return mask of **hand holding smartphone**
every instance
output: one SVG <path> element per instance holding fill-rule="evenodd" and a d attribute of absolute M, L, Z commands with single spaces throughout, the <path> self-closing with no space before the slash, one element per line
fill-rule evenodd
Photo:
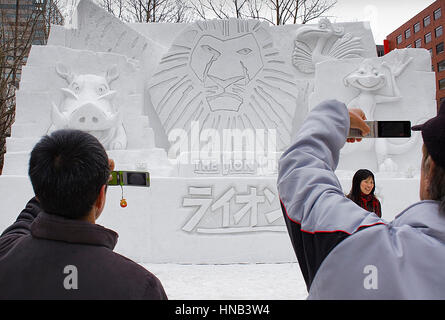
<path fill-rule="evenodd" d="M 108 183 L 108 185 L 113 186 L 131 186 L 150 187 L 150 177 L 149 172 L 133 171 L 111 171 L 111 178 Z"/>
<path fill-rule="evenodd" d="M 347 137 L 348 139 L 351 138 L 407 138 L 411 137 L 411 125 L 410 121 L 364 121 L 369 126 L 370 130 L 369 134 L 362 136 L 360 129 L 351 128 Z"/>

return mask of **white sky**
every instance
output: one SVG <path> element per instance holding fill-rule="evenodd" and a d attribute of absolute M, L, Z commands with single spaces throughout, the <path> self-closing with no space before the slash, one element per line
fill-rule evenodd
<path fill-rule="evenodd" d="M 434 0 L 347 0 L 337 0 L 337 4 L 327 14 L 332 22 L 343 22 L 370 21 L 372 30 L 376 44 L 382 44 L 386 36 L 434 2 Z"/>

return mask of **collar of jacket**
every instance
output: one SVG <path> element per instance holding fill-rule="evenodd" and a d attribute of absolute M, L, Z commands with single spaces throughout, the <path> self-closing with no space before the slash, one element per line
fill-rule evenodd
<path fill-rule="evenodd" d="M 391 224 L 395 227 L 400 227 L 404 225 L 408 225 L 416 229 L 425 234 L 445 242 L 445 212 L 439 212 L 439 202 L 432 200 L 425 200 L 413 204 L 397 215 Z"/>
<path fill-rule="evenodd" d="M 32 236 L 37 238 L 61 241 L 71 243 L 92 245 L 103 246 L 113 250 L 117 242 L 118 234 L 112 230 L 105 228 L 102 226 L 84 221 L 75 220 L 49 214 L 44 212 L 41 212 L 35 219 L 31 226 L 31 232 Z"/>

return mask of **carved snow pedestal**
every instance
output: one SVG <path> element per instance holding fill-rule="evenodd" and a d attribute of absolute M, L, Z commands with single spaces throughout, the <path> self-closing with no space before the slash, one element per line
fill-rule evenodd
<path fill-rule="evenodd" d="M 143 82 L 140 69 L 137 62 L 129 60 L 124 56 L 107 53 L 96 53 L 55 46 L 33 46 L 26 66 L 23 67 L 21 83 L 16 95 L 17 103 L 16 120 L 12 127 L 11 137 L 7 139 L 7 151 L 3 175 L 26 175 L 29 153 L 34 145 L 42 136 L 55 130 L 68 128 L 86 131 L 95 136 L 114 159 L 117 166 L 123 170 L 135 170 L 141 167 L 168 175 L 173 169 L 167 160 L 165 150 L 155 147 L 153 130 L 150 126 L 148 116 L 144 115 Z"/>
<path fill-rule="evenodd" d="M 424 49 L 395 50 L 380 58 L 343 60 L 320 63 L 316 67 L 315 89 L 310 98 L 310 108 L 327 99 L 335 99 L 345 102 L 349 108 L 361 108 L 365 113 L 368 120 L 410 120 L 412 125 L 422 123 L 436 115 L 435 86 L 435 74 L 431 70 L 431 60 L 430 53 Z M 420 169 L 422 138 L 420 132 L 412 132 L 412 138 L 382 139 L 366 139 L 358 144 L 347 144 L 341 151 L 341 158 L 337 173 L 341 176 L 349 175 L 346 171 L 354 171 L 361 168 L 367 168 L 377 173 L 377 178 L 412 178 L 420 174 Z"/>
<path fill-rule="evenodd" d="M 372 35 L 366 23 L 333 24 L 325 18 L 315 25 L 273 27 L 254 20 L 217 20 L 184 24 L 124 24 L 90 2 L 85 0 L 79 3 L 73 29 L 53 26 L 48 47 L 33 47 L 17 95 L 17 117 L 8 142 L 4 174 L 0 179 L 0 189 L 4 197 L 4 214 L 0 217 L 1 228 L 8 227 L 33 193 L 26 174 L 29 152 L 41 136 L 55 129 L 69 127 L 89 131 L 101 140 L 119 170 L 149 170 L 152 177 L 151 188 L 125 187 L 124 192 L 128 205 L 125 209 L 119 207 L 121 188 L 108 188 L 106 208 L 98 223 L 117 231 L 121 237 L 115 250 L 139 262 L 201 263 L 284 262 L 296 261 L 282 215 L 276 184 L 278 158 L 291 143 L 309 109 L 322 100 L 336 98 L 350 105 L 359 105 L 367 109 L 370 118 L 405 119 L 418 122 L 433 115 L 434 93 L 434 74 L 430 72 L 430 59 L 423 51 L 415 50 L 378 59 Z M 382 201 L 384 218 L 389 219 L 417 198 L 418 179 L 411 177 L 416 175 L 418 138 L 411 147 L 393 156 L 393 140 L 380 148 L 370 147 L 357 158 L 343 150 L 340 172 L 345 192 L 349 191 L 353 170 L 364 166 L 378 172 L 377 149 L 384 155 L 382 167 L 386 172 L 395 163 L 402 172 L 397 178 L 377 175 L 377 189 Z M 369 105 L 360 103 L 363 96 L 371 97 Z M 393 196 L 404 189 L 403 197 Z"/>

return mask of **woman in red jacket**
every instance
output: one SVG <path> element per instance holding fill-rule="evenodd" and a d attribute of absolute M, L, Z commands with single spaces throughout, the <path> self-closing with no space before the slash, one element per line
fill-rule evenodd
<path fill-rule="evenodd" d="M 352 187 L 350 193 L 346 196 L 353 201 L 358 205 L 364 209 L 368 211 L 373 212 L 379 217 L 381 217 L 381 206 L 379 201 L 374 194 L 375 188 L 375 181 L 374 176 L 372 172 L 366 169 L 359 169 L 354 175 L 352 183 Z"/>

